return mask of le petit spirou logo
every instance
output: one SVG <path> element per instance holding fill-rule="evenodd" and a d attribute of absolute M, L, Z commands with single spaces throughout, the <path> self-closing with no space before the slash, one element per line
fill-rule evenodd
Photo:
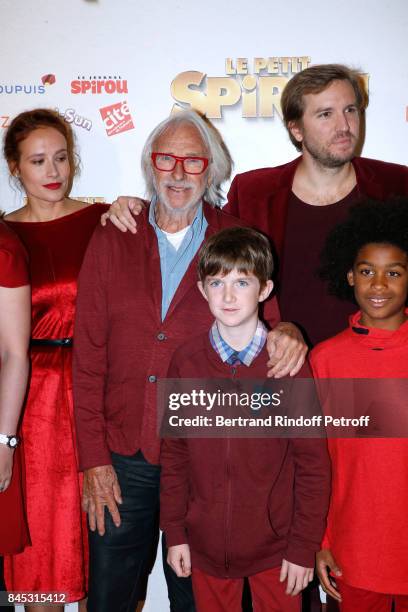
<path fill-rule="evenodd" d="M 171 84 L 171 93 L 176 102 L 173 107 L 173 111 L 182 109 L 189 105 L 211 118 L 221 118 L 223 109 L 234 106 L 241 102 L 242 110 L 242 117 L 249 118 L 264 117 L 269 118 L 274 117 L 276 112 L 281 116 L 280 102 L 282 91 L 289 79 L 296 73 L 308 67 L 311 61 L 309 56 L 296 57 L 256 57 L 251 60 L 244 58 L 225 58 L 225 76 L 219 77 L 211 77 L 202 72 L 196 71 L 188 71 L 178 74 Z"/>

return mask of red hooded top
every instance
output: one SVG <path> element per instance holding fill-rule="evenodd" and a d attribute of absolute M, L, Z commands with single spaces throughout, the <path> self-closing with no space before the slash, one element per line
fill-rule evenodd
<path fill-rule="evenodd" d="M 408 545 L 408 440 L 404 438 L 373 438 L 369 439 L 329 439 L 329 451 L 332 462 L 332 491 L 327 528 L 322 547 L 329 548 L 342 571 L 342 577 L 346 583 L 354 587 L 377 592 L 397 594 L 408 594 L 408 573 L 407 569 Z M 386 379 L 408 378 L 408 320 L 395 332 L 373 328 L 365 328 L 358 323 L 362 313 L 358 312 L 350 318 L 350 327 L 338 335 L 316 346 L 311 355 L 312 368 L 317 378 L 377 378 Z"/>

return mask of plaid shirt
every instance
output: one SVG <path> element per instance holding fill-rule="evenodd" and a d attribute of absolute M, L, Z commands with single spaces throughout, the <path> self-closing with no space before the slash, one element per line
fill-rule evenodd
<path fill-rule="evenodd" d="M 245 348 L 240 351 L 236 351 L 226 343 L 220 335 L 216 321 L 214 321 L 209 333 L 210 342 L 214 349 L 219 355 L 223 362 L 227 363 L 230 365 L 236 365 L 240 364 L 250 366 L 252 362 L 258 355 L 264 347 L 267 337 L 267 331 L 265 326 L 259 319 L 256 330 L 250 343 Z"/>

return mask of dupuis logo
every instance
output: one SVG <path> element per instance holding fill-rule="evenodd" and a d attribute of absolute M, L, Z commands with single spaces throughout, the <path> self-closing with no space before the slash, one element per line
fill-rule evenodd
<path fill-rule="evenodd" d="M 87 77 L 83 76 L 78 76 L 77 79 L 71 82 L 71 94 L 115 94 L 113 93 L 121 94 L 128 94 L 127 80 L 123 80 L 120 76 L 91 76 Z"/>
<path fill-rule="evenodd" d="M 54 84 L 56 82 L 56 78 L 54 74 L 46 74 L 40 78 L 40 83 L 26 84 L 0 84 L 0 94 L 15 94 L 13 95 L 26 94 L 30 95 L 37 94 L 44 94 L 46 90 L 47 86 Z"/>
<path fill-rule="evenodd" d="M 56 78 L 54 74 L 46 74 L 41 78 L 42 84 L 47 86 L 55 84 L 56 80 Z"/>
<path fill-rule="evenodd" d="M 112 136 L 128 130 L 134 129 L 134 125 L 127 102 L 123 101 L 100 109 L 100 113 L 108 136 Z"/>

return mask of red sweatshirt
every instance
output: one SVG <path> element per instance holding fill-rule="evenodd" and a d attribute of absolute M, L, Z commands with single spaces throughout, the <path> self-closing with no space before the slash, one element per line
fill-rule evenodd
<path fill-rule="evenodd" d="M 283 558 L 305 567 L 314 567 L 314 554 L 319 548 L 324 529 L 329 497 L 330 473 L 326 441 L 313 439 L 233 438 L 214 439 L 197 438 L 193 439 L 165 439 L 162 444 L 161 459 L 161 526 L 165 532 L 168 546 L 186 543 L 190 545 L 193 565 L 208 574 L 220 577 L 244 577 L 280 565 Z M 266 349 L 262 350 L 249 367 L 243 365 L 231 366 L 223 362 L 211 345 L 207 333 L 188 342 L 175 352 L 168 373 L 169 378 L 230 378 L 264 379 L 268 357 Z M 310 369 L 304 366 L 300 376 L 310 377 Z"/>
<path fill-rule="evenodd" d="M 351 586 L 376 592 L 408 595 L 408 439 L 373 439 L 329 439 L 329 450 L 332 462 L 332 490 L 327 529 L 322 546 L 331 550 L 343 574 L 344 581 Z M 350 318 L 350 327 L 338 335 L 318 345 L 311 353 L 312 369 L 317 378 L 408 378 L 408 321 L 394 332 L 372 328 L 363 328 L 358 322 L 362 313 L 358 312 Z"/>

